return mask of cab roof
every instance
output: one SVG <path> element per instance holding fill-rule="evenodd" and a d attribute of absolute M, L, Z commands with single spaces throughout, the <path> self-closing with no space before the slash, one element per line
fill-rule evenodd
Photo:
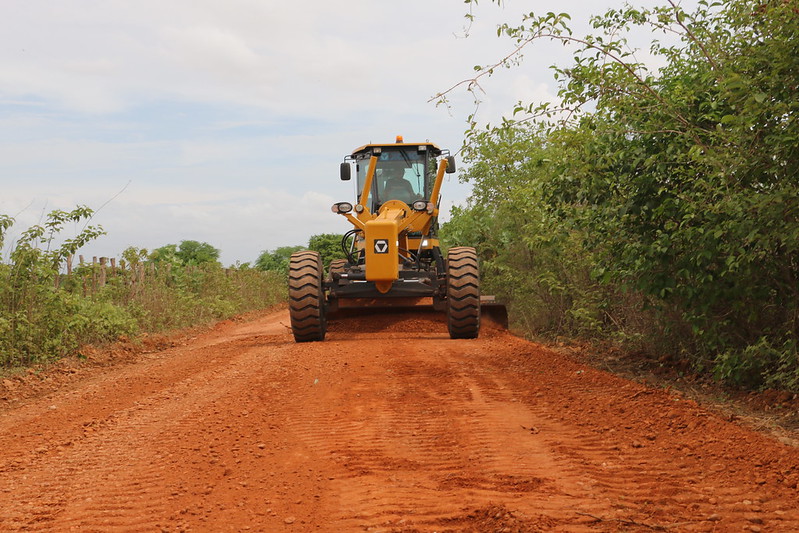
<path fill-rule="evenodd" d="M 435 156 L 439 156 L 442 152 L 442 149 L 434 143 L 427 142 L 415 143 L 405 143 L 400 138 L 400 142 L 390 143 L 383 143 L 379 144 L 373 143 L 367 144 L 357 148 L 351 153 L 352 157 L 367 153 L 372 153 L 375 148 L 395 148 L 399 147 L 418 148 L 423 146 Z"/>

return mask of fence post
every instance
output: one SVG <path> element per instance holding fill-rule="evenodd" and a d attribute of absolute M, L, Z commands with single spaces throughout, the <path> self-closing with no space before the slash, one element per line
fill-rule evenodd
<path fill-rule="evenodd" d="M 100 264 L 99 279 L 99 287 L 101 288 L 105 286 L 106 282 L 106 265 L 108 258 L 104 257 L 100 257 L 99 264 Z"/>
<path fill-rule="evenodd" d="M 72 263 L 73 257 L 71 254 L 66 256 L 65 260 L 66 268 L 66 278 L 71 277 L 72 271 Z M 60 268 L 60 264 L 56 267 L 55 278 L 55 288 L 58 289 L 60 288 L 61 277 Z"/>
<path fill-rule="evenodd" d="M 97 270 L 98 258 L 95 256 L 93 256 L 92 261 L 92 296 L 97 292 L 98 280 Z"/>

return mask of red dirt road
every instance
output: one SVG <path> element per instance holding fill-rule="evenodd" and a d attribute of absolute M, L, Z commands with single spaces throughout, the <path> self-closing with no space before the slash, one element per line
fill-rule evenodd
<path fill-rule="evenodd" d="M 90 371 L 42 397 L 12 400 L 19 381 L 7 379 L 0 400 L 0 530 L 69 531 L 511 531 L 799 531 L 799 450 L 726 421 L 675 394 L 625 381 L 487 325 L 478 340 L 452 341 L 437 315 L 380 315 L 333 322 L 325 343 L 295 344 L 286 328 L 288 313 L 279 311 L 244 323 L 226 322 L 181 344 Z"/>

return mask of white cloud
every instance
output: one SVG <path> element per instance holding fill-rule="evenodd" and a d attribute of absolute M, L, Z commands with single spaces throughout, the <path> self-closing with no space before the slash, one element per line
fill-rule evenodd
<path fill-rule="evenodd" d="M 472 65 L 489 63 L 507 53 L 513 44 L 495 37 L 495 22 L 518 20 L 517 11 L 530 10 L 530 3 L 507 0 L 501 10 L 490 2 L 481 3 L 469 39 L 454 38 L 463 29 L 464 4 L 454 0 L 407 0 L 401 3 L 359 0 L 288 2 L 265 2 L 261 0 L 142 0 L 135 2 L 88 0 L 77 5 L 63 0 L 28 0 L 5 3 L 0 21 L 0 149 L 0 212 L 18 216 L 21 226 L 39 221 L 44 211 L 84 204 L 97 208 L 111 200 L 96 216 L 110 234 L 88 248 L 96 255 L 112 255 L 131 245 L 150 248 L 187 239 L 204 240 L 222 249 L 224 261 L 252 260 L 260 250 L 305 242 L 311 234 L 349 229 L 343 219 L 329 212 L 331 202 L 354 198 L 352 186 L 337 180 L 337 165 L 346 153 L 365 142 L 391 141 L 399 133 L 407 140 L 431 140 L 456 151 L 461 144 L 465 116 L 473 110 L 470 96 L 459 90 L 452 94 L 452 115 L 426 101 L 432 95 L 473 74 Z M 496 122 L 518 100 L 548 100 L 554 91 L 547 65 L 569 52 L 557 47 L 529 53 L 522 68 L 501 72 L 483 84 L 487 90 L 479 120 Z M 444 207 L 465 198 L 469 188 L 454 182 L 444 184 Z M 564 0 L 557 9 L 583 13 L 600 9 L 585 0 Z"/>
<path fill-rule="evenodd" d="M 185 68 L 208 72 L 214 77 L 231 78 L 236 82 L 257 78 L 259 73 L 265 69 L 264 61 L 239 35 L 214 27 L 199 27 L 181 28 L 167 27 L 162 30 L 162 43 L 169 48 L 165 51 Z"/>
<path fill-rule="evenodd" d="M 215 192 L 196 192 L 180 188 L 138 188 L 134 185 L 97 211 L 92 223 L 102 225 L 109 235 L 87 246 L 82 252 L 86 256 L 118 256 L 128 245 L 150 249 L 167 244 L 188 240 L 206 241 L 223 251 L 222 260 L 227 264 L 254 260 L 260 251 L 281 246 L 307 243 L 310 234 L 330 232 L 342 233 L 348 229 L 346 220 L 329 212 L 334 197 L 314 192 L 296 193 L 264 188 L 249 190 L 232 190 L 222 194 Z M 78 202 L 78 198 L 65 194 L 57 195 L 56 199 L 30 198 L 23 194 L 4 199 L 0 204 L 0 211 L 15 216 L 17 221 L 8 241 L 10 245 L 23 229 L 44 220 L 45 214 L 55 209 L 71 210 Z M 98 194 L 88 199 L 98 208 L 107 199 Z M 80 227 L 67 229 L 65 236 L 71 236 L 80 231 Z"/>

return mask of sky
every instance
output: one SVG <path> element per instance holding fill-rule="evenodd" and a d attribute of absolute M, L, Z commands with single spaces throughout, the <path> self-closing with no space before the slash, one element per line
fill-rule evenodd
<path fill-rule="evenodd" d="M 254 261 L 262 251 L 284 246 L 305 245 L 312 234 L 346 232 L 350 224 L 329 210 L 334 202 L 354 199 L 354 184 L 338 180 L 339 162 L 356 147 L 371 142 L 391 142 L 400 134 L 407 142 L 430 141 L 456 152 L 463 142 L 467 116 L 474 111 L 473 97 L 461 89 L 453 91 L 449 108 L 429 102 L 432 96 L 473 75 L 473 66 L 493 63 L 513 49 L 510 40 L 496 38 L 497 23 L 519 21 L 522 13 L 557 10 L 571 14 L 575 29 L 586 28 L 588 16 L 622 4 L 622 0 L 562 0 L 557 2 L 506 0 L 502 6 L 483 0 L 474 8 L 471 26 L 464 17 L 469 8 L 462 0 L 405 0 L 401 2 L 354 0 L 289 2 L 269 0 L 0 0 L 0 213 L 16 218 L 3 252 L 4 260 L 18 232 L 43 221 L 47 212 L 86 205 L 97 211 L 92 221 L 108 232 L 79 252 L 91 256 L 117 257 L 128 247 L 151 249 L 188 240 L 207 242 L 220 250 L 224 265 Z M 569 50 L 543 41 L 527 52 L 523 65 L 486 79 L 477 121 L 495 123 L 519 101 L 552 101 L 557 90 L 549 65 L 568 62 Z M 451 205 L 464 203 L 470 189 L 450 174 L 443 188 L 442 217 L 445 221 Z M 67 226 L 64 237 L 74 236 L 83 226 Z"/>

